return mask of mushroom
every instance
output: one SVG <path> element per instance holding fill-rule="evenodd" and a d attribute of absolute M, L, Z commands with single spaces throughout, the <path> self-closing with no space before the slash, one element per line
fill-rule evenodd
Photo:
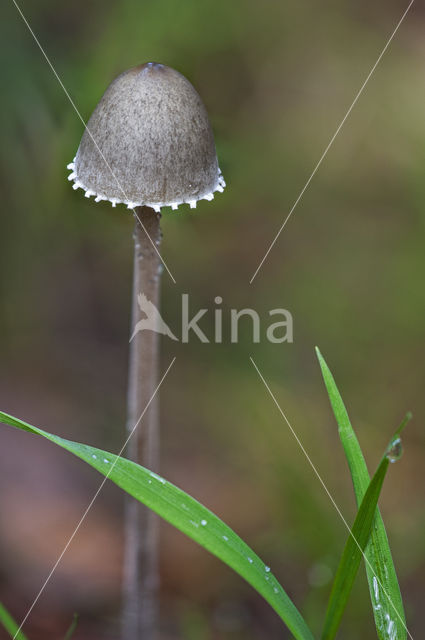
<path fill-rule="evenodd" d="M 69 179 L 74 181 L 73 189 L 83 188 L 87 197 L 96 196 L 96 201 L 109 200 L 113 205 L 124 203 L 131 209 L 140 206 L 150 207 L 158 214 L 164 205 L 176 210 L 180 204 L 188 203 L 192 209 L 200 199 L 212 200 L 216 191 L 223 191 L 225 184 L 218 167 L 213 135 L 206 110 L 199 96 L 189 81 L 177 71 L 162 64 L 149 62 L 122 73 L 110 84 L 90 118 L 75 158 L 67 167 L 72 170 Z"/>
<path fill-rule="evenodd" d="M 184 76 L 170 67 L 154 62 L 148 62 L 120 74 L 108 87 L 90 118 L 73 162 L 68 165 L 74 189 L 83 188 L 86 197 L 95 196 L 95 201 L 109 200 L 113 207 L 123 202 L 132 210 L 136 219 L 134 234 L 134 263 L 132 321 L 132 334 L 140 315 L 138 303 L 142 301 L 159 309 L 159 289 L 162 258 L 159 253 L 161 208 L 169 206 L 174 210 L 186 202 L 193 209 L 199 199 L 212 200 L 216 191 L 223 191 L 225 184 L 218 166 L 213 135 L 206 110 L 196 90 Z M 125 528 L 123 639 L 154 638 L 157 618 L 157 591 L 158 587 L 156 518 L 146 507 L 130 499 L 126 503 Z M 158 382 L 158 333 L 152 328 L 135 331 L 130 342 L 127 413 L 127 430 L 129 434 L 141 420 L 128 447 L 129 458 L 153 470 L 157 470 L 159 453 L 158 402 L 155 392 Z"/>

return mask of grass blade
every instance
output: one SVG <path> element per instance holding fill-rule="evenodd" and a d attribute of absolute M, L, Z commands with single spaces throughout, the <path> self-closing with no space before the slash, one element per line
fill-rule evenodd
<path fill-rule="evenodd" d="M 378 501 L 390 461 L 394 461 L 400 455 L 401 447 L 400 433 L 402 429 L 398 429 L 391 441 L 366 491 L 345 546 L 334 580 L 328 604 L 322 636 L 322 640 L 333 640 L 336 634 L 352 588 L 362 557 L 370 536 Z M 389 628 L 394 630 L 394 624 Z M 376 581 L 376 586 L 380 587 Z"/>
<path fill-rule="evenodd" d="M 271 571 L 240 537 L 213 513 L 189 495 L 161 477 L 133 462 L 97 448 L 63 439 L 26 423 L 0 411 L 0 421 L 28 432 L 42 436 L 77 456 L 83 460 L 135 498 L 140 501 L 221 560 L 247 581 L 273 608 L 290 630 L 296 640 L 313 640 L 312 633 L 301 615 Z"/>
<path fill-rule="evenodd" d="M 377 509 L 368 545 L 365 550 L 366 561 L 366 570 L 373 613 L 379 640 L 406 640 L 407 634 L 403 604 L 399 586 L 384 524 L 378 508 Z M 360 506 L 368 487 L 370 479 L 365 460 L 342 399 L 332 375 L 320 351 L 316 348 L 317 354 L 330 401 L 337 422 L 340 437 L 346 456 L 352 478 L 357 505 Z M 381 589 L 376 585 L 383 585 Z"/>
<path fill-rule="evenodd" d="M 73 620 L 65 635 L 64 640 L 71 640 L 77 628 L 78 624 L 79 617 L 77 613 L 75 613 L 73 617 Z"/>
<path fill-rule="evenodd" d="M 18 633 L 19 626 L 9 613 L 4 606 L 0 602 L 0 622 L 11 637 L 17 640 L 27 640 L 26 636 L 21 632 Z"/>

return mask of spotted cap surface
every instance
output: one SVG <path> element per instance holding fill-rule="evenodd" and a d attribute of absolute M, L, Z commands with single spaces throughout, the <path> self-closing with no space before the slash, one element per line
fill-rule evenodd
<path fill-rule="evenodd" d="M 130 208 L 141 205 L 151 206 L 158 211 L 163 206 L 177 207 L 183 203 L 189 203 L 193 208 L 200 199 L 212 200 L 215 191 L 223 191 L 225 184 L 218 166 L 212 130 L 204 104 L 195 89 L 185 77 L 170 67 L 157 63 L 149 62 L 126 71 L 117 77 L 108 87 L 89 120 L 74 161 L 67 166 L 72 172 L 69 179 L 74 181 L 74 188 L 84 188 L 87 197 L 96 196 L 96 201 L 109 200 L 114 206 L 118 203 L 125 203 Z"/>

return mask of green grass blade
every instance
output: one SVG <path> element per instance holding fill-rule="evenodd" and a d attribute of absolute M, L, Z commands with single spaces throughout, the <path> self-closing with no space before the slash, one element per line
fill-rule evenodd
<path fill-rule="evenodd" d="M 394 435 L 366 491 L 345 546 L 334 580 L 328 604 L 322 636 L 322 640 L 333 640 L 336 634 L 352 588 L 362 557 L 370 536 L 378 501 L 386 474 L 389 466 L 390 460 L 394 461 L 400 455 L 401 447 L 400 433 L 405 421 L 402 426 Z M 381 586 L 376 582 L 377 589 Z M 391 625 L 390 630 L 395 628 Z"/>
<path fill-rule="evenodd" d="M 273 608 L 290 630 L 296 640 L 313 640 L 312 633 L 301 615 L 271 571 L 240 537 L 213 513 L 189 495 L 161 477 L 129 460 L 90 446 L 66 440 L 30 425 L 5 413 L 0 412 L 0 421 L 28 432 L 42 436 L 72 453 L 83 460 L 135 498 L 140 501 L 189 537 L 216 556 L 247 581 Z"/>
<path fill-rule="evenodd" d="M 406 640 L 407 634 L 403 604 L 399 586 L 384 524 L 378 508 L 377 509 L 369 541 L 365 551 L 366 561 L 366 570 L 373 612 L 379 640 Z M 357 503 L 358 507 L 365 496 L 370 479 L 365 460 L 358 441 L 349 419 L 348 414 L 333 377 L 320 351 L 316 348 L 317 354 L 330 401 L 337 422 L 340 437 L 346 456 L 352 478 Z M 377 586 L 382 584 L 382 589 Z"/>
<path fill-rule="evenodd" d="M 65 635 L 64 640 L 71 640 L 77 628 L 78 624 L 79 617 L 77 613 L 75 613 L 73 617 L 73 620 Z"/>
<path fill-rule="evenodd" d="M 0 602 L 0 622 L 12 638 L 16 638 L 16 640 L 27 640 L 26 636 L 20 631 L 18 632 L 19 626 L 9 613 L 4 606 Z"/>

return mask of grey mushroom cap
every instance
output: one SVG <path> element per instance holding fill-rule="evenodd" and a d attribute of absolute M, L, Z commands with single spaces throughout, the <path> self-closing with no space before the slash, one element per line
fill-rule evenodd
<path fill-rule="evenodd" d="M 193 208 L 200 199 L 212 200 L 215 191 L 223 191 L 225 184 L 218 166 L 212 130 L 204 104 L 195 89 L 185 77 L 175 70 L 162 64 L 150 62 L 130 69 L 117 77 L 108 87 L 89 120 L 74 161 L 67 166 L 72 172 L 69 179 L 74 181 L 74 188 L 83 188 L 87 197 L 96 196 L 96 201 L 109 200 L 114 206 L 118 203 L 125 203 L 130 208 L 142 205 L 149 206 L 159 211 L 162 206 L 172 206 L 175 210 L 181 203 L 189 203 Z"/>

